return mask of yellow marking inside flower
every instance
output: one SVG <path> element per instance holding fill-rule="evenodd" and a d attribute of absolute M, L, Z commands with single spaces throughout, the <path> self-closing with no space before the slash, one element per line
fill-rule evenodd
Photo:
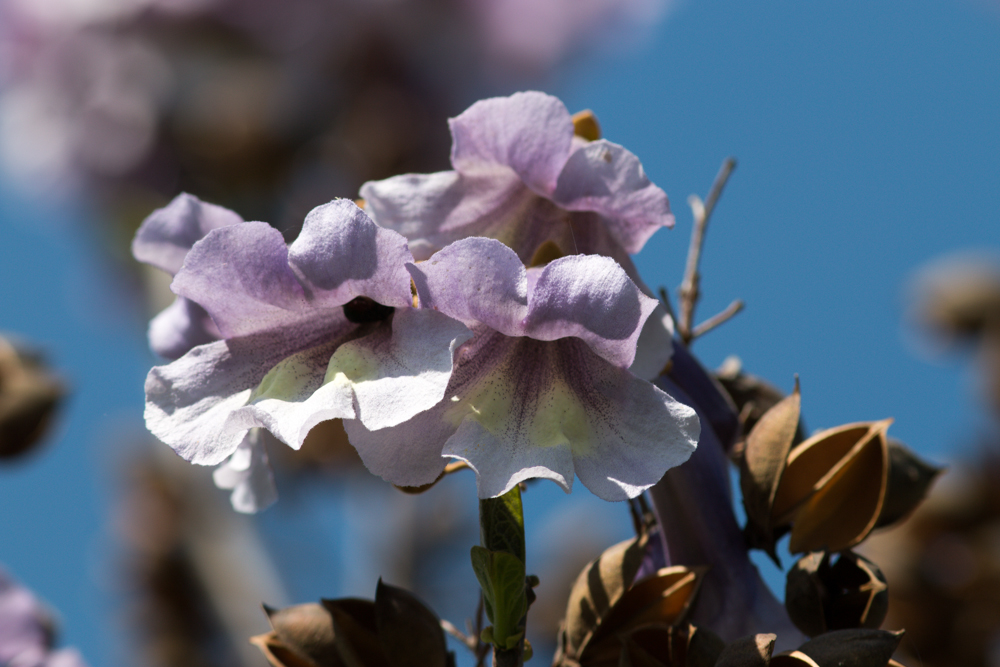
<path fill-rule="evenodd" d="M 495 373 L 481 380 L 467 390 L 463 396 L 453 396 L 443 416 L 446 422 L 457 428 L 466 417 L 473 419 L 493 435 L 501 439 L 516 437 L 526 440 L 535 446 L 546 447 L 569 445 L 575 453 L 586 454 L 593 448 L 596 436 L 585 408 L 576 392 L 561 380 L 550 381 L 540 392 L 536 399 L 518 395 L 518 388 L 502 380 L 503 374 Z M 528 421 L 527 425 L 516 423 L 521 416 Z M 524 410 L 523 400 L 533 403 Z"/>

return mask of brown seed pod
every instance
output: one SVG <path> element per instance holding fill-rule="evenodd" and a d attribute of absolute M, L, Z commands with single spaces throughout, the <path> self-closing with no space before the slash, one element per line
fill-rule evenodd
<path fill-rule="evenodd" d="M 801 402 L 798 379 L 793 393 L 776 404 L 761 417 L 747 438 L 740 469 L 741 488 L 748 521 L 748 531 L 755 546 L 763 547 L 774 559 L 775 527 L 772 522 L 773 506 L 786 463 L 799 427 Z"/>
<path fill-rule="evenodd" d="M 897 440 L 888 439 L 889 464 L 889 473 L 885 501 L 876 525 L 879 528 L 893 524 L 906 517 L 922 502 L 933 482 L 944 469 L 927 463 Z"/>
<path fill-rule="evenodd" d="M 715 667 L 767 667 L 771 661 L 771 657 L 776 639 L 776 634 L 756 634 L 736 640 L 728 644 L 718 658 Z"/>
<path fill-rule="evenodd" d="M 856 629 L 829 632 L 812 639 L 799 647 L 798 651 L 812 659 L 818 667 L 888 667 L 892 655 L 904 635 L 902 631 L 895 632 L 869 629 Z"/>
<path fill-rule="evenodd" d="M 63 383 L 48 371 L 39 357 L 18 350 L 4 338 L 0 336 L 0 459 L 13 458 L 28 451 L 41 440 L 65 394 Z"/>
<path fill-rule="evenodd" d="M 843 552 L 833 557 L 823 552 L 814 552 L 804 557 L 789 571 L 786 581 L 785 604 L 791 620 L 806 635 L 814 637 L 831 630 L 858 628 L 879 628 L 888 611 L 888 589 L 884 575 L 874 563 L 852 552 Z"/>

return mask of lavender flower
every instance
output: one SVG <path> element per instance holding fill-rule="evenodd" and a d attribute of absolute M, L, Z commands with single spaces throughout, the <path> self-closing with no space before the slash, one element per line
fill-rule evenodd
<path fill-rule="evenodd" d="M 709 565 L 691 620 L 695 625 L 708 628 L 729 642 L 753 633 L 777 633 L 780 650 L 796 647 L 804 638 L 791 622 L 782 604 L 773 596 L 750 559 L 746 542 L 733 511 L 726 451 L 736 433 L 737 415 L 710 376 L 683 346 L 677 345 L 672 372 L 655 382 L 685 404 L 695 407 L 705 426 L 699 448 L 686 465 L 668 471 L 649 492 L 659 518 L 664 542 L 650 569 L 672 565 Z"/>
<path fill-rule="evenodd" d="M 667 469 L 686 461 L 696 446 L 700 425 L 693 411 L 629 371 L 642 325 L 656 306 L 609 257 L 569 256 L 527 271 L 514 252 L 495 239 L 473 238 L 457 241 L 418 265 L 409 265 L 422 307 L 432 308 L 467 324 L 477 335 L 460 349 L 444 401 L 396 427 L 376 430 L 361 422 L 344 422 L 349 436 L 368 468 L 396 484 L 417 485 L 433 481 L 444 467 L 443 456 L 464 460 L 476 471 L 480 498 L 498 496 L 526 478 L 551 478 L 569 492 L 575 474 L 595 494 L 610 501 L 633 497 L 659 480 Z"/>
<path fill-rule="evenodd" d="M 145 219 L 137 232 L 132 244 L 132 252 L 136 259 L 161 269 L 173 276 L 179 272 L 191 247 L 214 229 L 244 222 L 239 215 L 225 208 L 200 201 L 197 197 L 182 192 L 165 207 L 156 210 Z M 210 316 L 196 303 L 179 295 L 173 303 L 151 321 L 148 334 L 150 345 L 154 352 L 168 359 L 177 359 L 196 346 L 220 339 L 220 334 Z"/>
<path fill-rule="evenodd" d="M 170 365 L 153 368 L 146 381 L 146 422 L 150 430 L 186 459 L 205 466 L 219 463 L 236 452 L 250 428 L 264 427 L 288 445 L 298 449 L 313 425 L 332 418 L 359 419 L 372 430 L 393 426 L 440 402 L 450 376 L 454 349 L 472 335 L 464 325 L 432 310 L 413 308 L 409 276 L 404 265 L 413 259 L 402 236 L 378 227 L 350 201 L 337 200 L 311 211 L 297 240 L 288 247 L 277 230 L 264 223 L 251 222 L 214 229 L 192 247 L 172 284 L 173 291 L 206 309 L 223 339 L 196 347 Z"/>
<path fill-rule="evenodd" d="M 470 236 L 484 236 L 498 239 L 514 250 L 526 265 L 543 244 L 555 244 L 561 252 L 611 256 L 641 286 L 629 254 L 637 253 L 656 230 L 674 223 L 666 193 L 649 181 L 637 157 L 621 146 L 602 139 L 590 142 L 575 136 L 570 112 L 557 98 L 538 92 L 522 92 L 509 97 L 481 100 L 450 122 L 453 139 L 451 159 L 454 170 L 429 174 L 408 174 L 366 184 L 360 189 L 368 211 L 379 224 L 397 230 L 409 239 L 416 259 L 424 259 L 450 242 Z M 648 380 L 656 376 L 670 357 L 672 325 L 661 308 L 648 328 L 639 362 L 632 370 Z"/>
<path fill-rule="evenodd" d="M 15 583 L 0 568 L 0 665 L 7 667 L 87 667 L 76 649 L 70 648 L 52 651 L 53 633 L 52 621 L 41 604 L 30 591 Z"/>

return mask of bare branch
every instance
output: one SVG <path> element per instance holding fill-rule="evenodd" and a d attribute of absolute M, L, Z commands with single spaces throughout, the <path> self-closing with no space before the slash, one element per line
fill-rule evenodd
<path fill-rule="evenodd" d="M 692 340 L 701 336 L 722 324 L 730 319 L 738 313 L 743 310 L 745 304 L 742 300 L 738 299 L 730 304 L 726 309 L 705 321 L 693 329 L 691 336 Z"/>
<path fill-rule="evenodd" d="M 699 289 L 700 277 L 698 268 L 708 222 L 729 177 L 736 165 L 736 158 L 729 157 L 724 161 L 704 203 L 697 195 L 692 195 L 688 200 L 694 217 L 694 221 L 684 277 L 680 290 L 680 319 L 678 323 L 678 332 L 685 344 L 690 343 L 694 336 L 692 325 L 695 307 L 700 295 Z"/>

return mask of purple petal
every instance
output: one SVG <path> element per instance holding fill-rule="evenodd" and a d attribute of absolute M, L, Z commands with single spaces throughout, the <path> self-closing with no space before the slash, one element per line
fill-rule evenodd
<path fill-rule="evenodd" d="M 464 236 L 479 235 L 472 225 L 483 217 L 483 209 L 476 200 L 470 201 L 466 180 L 453 170 L 428 174 L 406 174 L 379 181 L 369 181 L 361 186 L 360 195 L 365 201 L 365 210 L 380 225 L 397 231 L 410 241 L 410 249 L 416 260 L 422 261 L 447 244 Z M 520 186 L 520 180 L 514 175 L 500 177 Z"/>
<path fill-rule="evenodd" d="M 396 485 L 403 486 L 420 486 L 432 482 L 441 474 L 447 461 L 441 454 L 445 442 L 455 431 L 455 426 L 443 420 L 441 414 L 447 398 L 435 407 L 416 416 L 400 425 L 373 431 L 366 428 L 360 420 L 344 420 L 344 427 L 349 439 L 369 471 Z"/>
<path fill-rule="evenodd" d="M 606 500 L 623 500 L 636 496 L 659 481 L 665 472 L 687 461 L 697 447 L 701 428 L 696 412 L 648 382 L 638 378 L 628 371 L 604 362 L 579 343 L 559 341 L 562 352 L 561 361 L 586 412 L 592 435 L 587 443 L 574 444 L 574 461 L 577 477 L 596 495 Z"/>
<path fill-rule="evenodd" d="M 418 265 L 406 265 L 416 286 L 422 307 L 435 309 L 466 324 L 482 324 L 508 335 L 522 335 L 522 319 L 527 315 L 527 285 L 525 268 L 514 252 L 495 239 L 470 238 L 455 242 Z"/>
<path fill-rule="evenodd" d="M 255 389 L 274 366 L 289 356 L 343 336 L 345 331 L 354 328 L 335 310 L 324 320 L 306 321 L 297 326 L 199 346 L 171 364 L 152 368 L 146 380 L 146 424 L 150 431 L 184 458 L 198 464 L 214 466 L 233 454 L 248 428 L 262 425 L 244 417 L 234 419 L 234 413 L 246 404 Z"/>
<path fill-rule="evenodd" d="M 667 313 L 662 304 L 658 304 L 644 324 L 636 345 L 636 356 L 628 370 L 641 379 L 651 381 L 661 374 L 666 365 L 673 355 L 673 343 L 674 325 L 672 317 Z"/>
<path fill-rule="evenodd" d="M 288 265 L 288 252 L 281 233 L 265 223 L 250 222 L 214 230 L 193 246 L 171 286 L 174 292 L 199 304 L 211 315 L 222 335 L 227 338 L 259 332 L 300 321 L 307 315 L 308 305 L 301 286 Z"/>
<path fill-rule="evenodd" d="M 277 438 L 294 449 L 300 449 L 310 430 L 322 421 L 355 417 L 350 389 L 324 383 L 329 362 L 335 351 L 349 338 L 357 334 L 357 329 L 346 329 L 346 336 L 334 336 L 313 347 L 289 355 L 273 366 L 246 400 L 246 405 L 232 411 L 228 419 L 229 426 L 238 425 L 243 430 L 253 427 L 265 427 Z"/>
<path fill-rule="evenodd" d="M 0 569 L 0 664 L 6 665 L 19 656 L 25 657 L 29 654 L 43 656 L 49 643 L 46 629 L 47 617 L 38 601 L 32 593 L 9 578 L 4 571 Z"/>
<path fill-rule="evenodd" d="M 300 235 L 288 250 L 288 261 L 315 305 L 340 306 L 359 296 L 365 296 L 382 305 L 400 307 L 411 305 L 410 279 L 404 265 L 413 260 L 404 237 L 393 231 L 379 227 L 350 200 L 340 199 L 316 208 L 307 215 Z"/>
<path fill-rule="evenodd" d="M 194 347 L 220 339 L 220 333 L 211 318 L 201 306 L 183 297 L 177 297 L 173 303 L 153 318 L 149 324 L 148 336 L 151 349 L 157 354 L 168 359 L 177 359 Z"/>
<path fill-rule="evenodd" d="M 501 496 L 519 483 L 531 479 L 550 479 L 560 485 L 568 494 L 571 490 L 574 478 L 574 465 L 571 445 L 567 442 L 560 442 L 544 446 L 535 446 L 523 440 L 498 437 L 479 422 L 468 418 L 448 440 L 442 454 L 467 462 L 476 473 L 478 494 L 481 499 Z"/>
<path fill-rule="evenodd" d="M 365 368 L 360 377 L 352 382 L 359 420 L 368 428 L 374 430 L 395 426 L 432 407 L 443 399 L 453 370 L 454 351 L 472 337 L 472 332 L 461 323 L 433 310 L 407 308 L 395 311 L 391 326 L 380 327 L 377 333 L 344 345 L 334 355 L 330 363 L 330 371 L 343 372 L 347 378 L 361 369 L 351 368 L 352 361 L 363 359 Z"/>
<path fill-rule="evenodd" d="M 570 336 L 581 338 L 598 354 L 613 364 L 626 368 L 632 364 L 643 323 L 658 304 L 656 300 L 643 295 L 621 267 L 608 257 L 576 255 L 557 259 L 541 269 L 529 297 L 529 311 L 525 324 L 525 334 L 540 340 L 554 340 Z"/>
<path fill-rule="evenodd" d="M 232 491 L 230 499 L 234 510 L 243 513 L 255 513 L 266 508 L 277 501 L 277 491 L 260 429 L 251 429 L 231 457 L 213 472 L 213 481 L 218 488 Z"/>
<path fill-rule="evenodd" d="M 783 650 L 797 645 L 804 639 L 789 620 L 782 604 L 776 600 L 749 559 L 747 546 L 732 510 L 727 462 L 722 446 L 711 427 L 702 431 L 702 441 L 688 463 L 668 471 L 650 492 L 666 542 L 669 561 L 674 565 L 711 566 L 699 592 L 698 604 L 694 608 L 692 622 L 708 628 L 728 641 L 757 632 L 777 632 Z M 691 399 L 681 389 L 668 380 L 662 378 L 658 383 L 683 402 L 691 404 Z"/>
<path fill-rule="evenodd" d="M 156 210 L 145 219 L 137 232 L 132 244 L 132 253 L 137 260 L 157 267 L 173 275 L 179 271 L 188 252 L 194 244 L 212 230 L 243 222 L 242 218 L 234 212 L 219 206 L 203 202 L 191 195 L 184 193 L 174 198 L 167 206 Z"/>
<path fill-rule="evenodd" d="M 356 329 L 349 341 L 335 340 L 284 359 L 271 370 L 243 407 L 235 411 L 231 419 L 245 425 L 263 426 L 284 442 L 296 449 L 300 448 L 308 432 L 319 422 L 335 418 L 360 419 L 368 428 L 375 429 L 396 425 L 433 406 L 443 398 L 451 372 L 454 349 L 472 335 L 464 325 L 439 313 L 406 308 L 397 310 L 392 320 Z"/>
<path fill-rule="evenodd" d="M 541 194 L 548 195 L 555 189 L 558 177 L 569 156 L 573 135 L 572 119 L 564 104 L 556 98 L 539 92 L 521 92 L 508 97 L 487 99 L 477 102 L 459 116 L 449 121 L 453 140 L 451 159 L 453 167 L 463 175 L 495 171 L 497 167 L 509 167 L 532 189 Z"/>
<path fill-rule="evenodd" d="M 631 255 L 639 252 L 650 236 L 662 226 L 671 227 L 675 224 L 665 192 L 650 182 L 636 156 L 619 145 L 600 139 L 574 152 L 565 164 L 552 197 L 561 207 L 575 211 L 592 211 L 603 215 L 609 232 Z"/>

